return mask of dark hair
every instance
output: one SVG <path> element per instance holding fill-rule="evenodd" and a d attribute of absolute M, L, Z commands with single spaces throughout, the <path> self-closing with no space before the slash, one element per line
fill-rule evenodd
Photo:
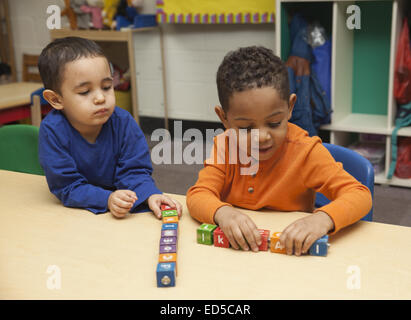
<path fill-rule="evenodd" d="M 229 99 L 233 93 L 255 88 L 267 87 L 271 87 L 277 90 L 281 98 L 288 101 L 289 95 L 289 84 L 287 68 L 282 60 L 274 54 L 272 50 L 259 46 L 251 46 L 237 49 L 228 53 L 224 58 L 217 71 L 217 84 L 218 96 L 222 107 L 226 112 L 228 109 L 228 103 Z"/>
<path fill-rule="evenodd" d="M 64 37 L 66 38 L 57 39 L 48 44 L 42 51 L 39 57 L 38 64 L 39 72 L 45 88 L 52 90 L 61 94 L 60 90 L 65 66 L 69 62 L 75 61 L 80 58 L 97 57 L 101 56 L 106 57 L 98 44 L 91 40 L 78 37 Z"/>

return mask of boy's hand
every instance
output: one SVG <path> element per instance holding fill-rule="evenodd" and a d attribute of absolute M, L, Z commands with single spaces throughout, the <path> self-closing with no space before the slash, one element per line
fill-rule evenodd
<path fill-rule="evenodd" d="M 334 225 L 333 221 L 327 213 L 320 211 L 319 212 L 298 220 L 289 225 L 282 233 L 280 237 L 280 244 L 285 248 L 288 255 L 294 254 L 299 256 L 303 253 L 307 253 L 312 244 L 318 239 L 327 234 L 330 230 L 334 229 Z"/>
<path fill-rule="evenodd" d="M 118 218 L 124 218 L 129 211 L 132 207 L 137 199 L 135 192 L 128 190 L 116 190 L 110 194 L 108 201 L 108 208 L 112 215 Z"/>
<path fill-rule="evenodd" d="M 163 194 L 153 194 L 148 198 L 147 202 L 150 209 L 158 219 L 162 218 L 160 205 L 165 204 L 169 205 L 172 209 L 178 210 L 177 211 L 179 217 L 180 217 L 182 213 L 182 206 L 178 201 L 174 200 L 167 196 Z"/>
<path fill-rule="evenodd" d="M 246 215 L 230 206 L 224 206 L 219 208 L 216 212 L 214 216 L 214 220 L 219 226 L 227 237 L 232 247 L 236 249 L 242 248 L 244 250 L 248 251 L 250 246 L 254 252 L 258 252 L 258 246 L 261 245 L 261 236 L 256 226 L 252 220 Z"/>

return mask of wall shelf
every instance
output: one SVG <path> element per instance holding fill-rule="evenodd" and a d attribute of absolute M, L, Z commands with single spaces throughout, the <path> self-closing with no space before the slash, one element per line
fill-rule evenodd
<path fill-rule="evenodd" d="M 360 133 L 377 134 L 383 136 L 386 148 L 385 157 L 385 171 L 375 175 L 375 183 L 407 187 L 411 187 L 411 179 L 400 179 L 394 176 L 391 180 L 386 178 L 391 161 L 391 137 L 395 124 L 395 118 L 397 107 L 393 94 L 394 70 L 396 50 L 407 1 L 403 0 L 365 0 L 355 1 L 337 0 L 329 1 L 277 0 L 276 17 L 276 52 L 283 60 L 287 60 L 290 43 L 288 27 L 288 19 L 294 12 L 298 11 L 320 21 L 332 39 L 331 98 L 331 104 L 333 111 L 331 124 L 321 126 L 322 130 L 330 131 L 330 143 L 347 147 Z M 347 13 L 347 7 L 354 4 L 361 8 L 361 30 L 351 30 L 346 27 Z M 398 136 L 411 136 L 411 127 L 399 129 Z"/>

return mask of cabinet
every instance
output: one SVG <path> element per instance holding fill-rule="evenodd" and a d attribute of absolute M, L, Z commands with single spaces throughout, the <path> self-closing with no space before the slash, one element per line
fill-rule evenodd
<path fill-rule="evenodd" d="M 162 32 L 160 27 L 148 27 L 146 28 L 128 29 L 123 31 L 101 30 L 82 30 L 60 29 L 50 30 L 51 40 L 71 36 L 81 37 L 95 41 L 100 45 L 110 61 L 117 65 L 124 70 L 130 68 L 130 86 L 132 102 L 132 114 L 136 121 L 139 122 L 139 109 L 138 107 L 140 99 L 138 95 L 138 88 L 137 79 L 143 77 L 149 77 L 154 78 L 159 84 L 157 87 L 164 89 L 156 94 L 161 97 L 161 104 L 164 109 L 164 115 L 166 127 L 168 123 L 166 97 L 164 62 L 163 47 L 163 39 Z M 154 65 L 159 66 L 154 70 L 143 67 L 144 61 L 139 61 L 136 50 L 140 45 L 140 41 L 152 41 L 156 42 L 157 53 L 150 56 L 156 60 Z"/>
<path fill-rule="evenodd" d="M 9 12 L 8 0 L 0 0 L 0 62 L 6 63 L 10 66 L 11 72 L 11 81 L 14 82 L 16 81 L 16 72 L 14 56 L 14 50 L 12 34 L 11 28 L 11 24 Z"/>
<path fill-rule="evenodd" d="M 331 124 L 323 125 L 320 129 L 329 131 L 331 143 L 348 147 L 361 133 L 382 135 L 385 142 L 385 170 L 375 176 L 375 183 L 411 187 L 411 179 L 400 179 L 394 176 L 391 180 L 386 178 L 391 161 L 391 136 L 394 126 L 397 107 L 393 94 L 394 70 L 396 50 L 405 10 L 406 1 L 398 0 L 345 1 L 341 0 L 327 1 L 299 1 L 277 0 L 276 17 L 276 52 L 283 60 L 287 60 L 290 43 L 288 25 L 289 16 L 295 11 L 302 12 L 311 19 L 319 21 L 325 28 L 332 39 L 331 103 L 333 111 Z M 360 8 L 361 28 L 352 30 L 347 27 L 347 7 L 354 4 Z M 411 136 L 411 127 L 399 129 L 398 136 Z"/>

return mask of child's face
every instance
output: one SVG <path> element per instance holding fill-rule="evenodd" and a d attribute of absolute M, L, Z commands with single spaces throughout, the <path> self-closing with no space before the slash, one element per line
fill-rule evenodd
<path fill-rule="evenodd" d="M 216 107 L 216 112 L 227 129 L 232 128 L 236 130 L 238 135 L 238 129 L 247 129 L 247 154 L 250 155 L 258 151 L 260 161 L 266 160 L 272 157 L 277 150 L 282 146 L 287 134 L 287 125 L 288 121 L 291 117 L 296 98 L 295 94 L 290 95 L 289 101 L 281 99 L 278 93 L 274 88 L 268 87 L 245 90 L 247 91 L 236 92 L 230 97 L 228 111 L 225 113 L 221 107 Z M 254 143 L 258 149 L 251 152 L 251 129 L 259 129 L 258 143 Z"/>
<path fill-rule="evenodd" d="M 105 57 L 91 57 L 89 58 L 83 58 L 67 63 L 64 69 L 64 74 L 61 87 L 61 101 L 62 109 L 67 118 L 73 126 L 80 132 L 95 128 L 101 127 L 110 117 L 114 111 L 115 103 L 115 99 L 112 79 L 109 65 Z"/>

